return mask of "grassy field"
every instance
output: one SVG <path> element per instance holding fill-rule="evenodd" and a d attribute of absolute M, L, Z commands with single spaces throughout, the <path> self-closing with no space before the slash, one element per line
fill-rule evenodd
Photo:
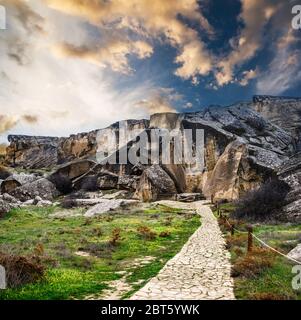
<path fill-rule="evenodd" d="M 292 273 L 292 268 L 293 264 L 286 259 L 268 249 L 261 247 L 259 243 L 254 239 L 254 248 L 252 253 L 247 254 L 247 234 L 235 232 L 232 237 L 229 226 L 220 218 L 220 226 L 226 237 L 228 249 L 230 250 L 232 259 L 232 271 L 235 282 L 235 295 L 237 299 L 268 300 L 301 300 L 301 291 L 294 291 L 292 288 L 292 280 L 294 276 Z M 254 234 L 271 246 L 283 253 L 286 254 L 296 246 L 301 241 L 301 225 L 287 224 L 259 224 L 253 223 L 254 230 Z M 223 214 L 227 216 L 229 221 L 234 224 L 239 231 L 246 231 L 247 223 L 241 220 L 239 221 L 228 218 L 233 209 L 233 205 L 227 204 L 221 207 Z"/>
<path fill-rule="evenodd" d="M 199 216 L 191 213 L 162 206 L 158 207 L 106 214 L 89 219 L 82 216 L 83 209 L 77 208 L 67 210 L 80 216 L 64 218 L 53 217 L 53 214 L 65 210 L 59 207 L 45 208 L 31 207 L 13 210 L 4 218 L 0 220 L 0 251 L 21 255 L 39 254 L 46 259 L 46 273 L 43 279 L 35 283 L 25 285 L 14 289 L 0 290 L 0 299 L 83 299 L 94 294 L 99 296 L 103 290 L 109 287 L 111 281 L 117 280 L 123 277 L 129 286 L 129 290 L 122 297 L 126 298 L 141 287 L 163 267 L 165 263 L 177 253 L 190 236 L 200 225 Z"/>

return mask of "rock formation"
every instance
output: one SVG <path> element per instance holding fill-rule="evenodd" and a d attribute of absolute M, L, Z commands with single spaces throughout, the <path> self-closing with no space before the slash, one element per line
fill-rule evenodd
<path fill-rule="evenodd" d="M 246 191 L 256 188 L 269 177 L 277 174 L 279 167 L 289 163 L 300 147 L 300 131 L 301 99 L 256 96 L 251 103 L 238 103 L 228 107 L 210 106 L 194 113 L 164 113 L 152 115 L 150 120 L 129 120 L 114 124 L 107 128 L 64 138 L 9 136 L 10 145 L 7 150 L 6 163 L 12 166 L 18 166 L 26 168 L 55 168 L 54 174 L 64 175 L 71 179 L 74 187 L 79 188 L 84 178 L 96 176 L 99 189 L 123 189 L 134 191 L 137 198 L 146 201 L 151 201 L 184 193 L 197 193 L 216 201 L 237 199 Z M 173 130 L 198 129 L 204 130 L 204 169 L 185 164 L 173 165 L 154 164 L 149 162 L 149 149 L 140 164 L 107 164 L 107 160 L 120 156 L 122 150 L 128 150 L 138 142 L 137 135 L 142 132 L 148 136 L 152 128 Z M 295 179 L 283 168 L 281 175 L 284 179 Z M 289 215 L 294 215 L 292 207 L 286 209 Z M 195 153 L 198 151 L 194 137 L 193 144 Z M 102 162 L 98 160 L 100 151 L 103 153 Z M 295 159 L 298 168 L 300 158 Z M 291 182 L 293 188 L 297 182 Z M 295 207 L 293 200 L 291 204 Z"/>
<path fill-rule="evenodd" d="M 301 165 L 301 152 L 299 152 L 293 156 L 288 160 L 279 168 L 278 173 L 279 178 L 287 183 L 291 189 L 286 198 L 286 204 L 283 208 L 279 215 L 281 219 L 296 222 L 301 222 Z"/>

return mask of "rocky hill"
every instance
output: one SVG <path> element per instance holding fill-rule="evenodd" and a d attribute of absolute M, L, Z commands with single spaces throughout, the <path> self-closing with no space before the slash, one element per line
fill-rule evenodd
<path fill-rule="evenodd" d="M 9 136 L 10 145 L 7 150 L 6 163 L 10 166 L 35 169 L 42 168 L 55 168 L 60 165 L 56 172 L 67 176 L 72 179 L 74 186 L 79 186 L 83 178 L 92 176 L 97 177 L 100 188 L 118 188 L 132 190 L 137 198 L 146 201 L 155 200 L 159 198 L 170 198 L 182 193 L 200 193 L 207 198 L 215 201 L 237 199 L 248 190 L 256 188 L 267 179 L 278 174 L 279 168 L 286 164 L 300 149 L 300 133 L 301 99 L 293 98 L 282 98 L 262 96 L 255 96 L 252 102 L 235 104 L 228 107 L 211 106 L 194 113 L 162 113 L 151 116 L 150 120 L 129 120 L 122 123 L 131 132 L 125 146 L 119 145 L 120 149 L 136 143 L 137 130 L 149 134 L 151 128 L 170 129 L 203 129 L 205 134 L 205 169 L 198 171 L 191 171 L 189 167 L 184 165 L 154 165 L 150 163 L 143 165 L 108 165 L 96 163 L 97 148 L 109 144 L 108 140 L 97 141 L 98 132 L 104 132 L 114 140 L 118 141 L 121 134 L 121 124 L 117 123 L 107 128 L 79 134 L 64 138 L 16 136 Z M 113 156 L 116 152 L 113 148 L 108 157 Z"/>

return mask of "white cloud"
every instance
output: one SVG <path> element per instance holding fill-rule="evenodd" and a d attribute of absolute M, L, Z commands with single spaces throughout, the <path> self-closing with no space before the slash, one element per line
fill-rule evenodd
<path fill-rule="evenodd" d="M 278 40 L 274 47 L 276 54 L 264 73 L 260 76 L 257 83 L 257 87 L 258 93 L 265 94 L 277 95 L 281 94 L 290 88 L 293 88 L 301 79 L 301 63 L 300 59 L 301 51 L 300 49 L 295 48 L 294 44 L 298 42 L 298 38 L 293 34 L 292 30 L 289 30 L 285 35 Z"/>

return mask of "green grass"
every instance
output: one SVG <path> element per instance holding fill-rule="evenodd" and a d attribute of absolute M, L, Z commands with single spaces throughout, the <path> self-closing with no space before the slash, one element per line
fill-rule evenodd
<path fill-rule="evenodd" d="M 295 275 L 292 272 L 292 263 L 280 255 L 272 253 L 272 263 L 270 267 L 263 267 L 260 273 L 249 277 L 243 276 L 234 277 L 235 289 L 235 295 L 237 299 L 258 299 L 301 300 L 301 291 L 294 291 L 292 288 L 292 280 Z M 301 236 L 301 225 L 293 224 L 259 224 L 254 221 L 254 233 L 261 239 L 271 246 L 286 254 L 296 246 L 300 242 Z M 227 237 L 228 244 L 231 255 L 232 265 L 235 265 L 239 259 L 246 257 L 247 236 L 236 233 L 232 237 L 227 226 L 221 223 L 221 229 Z M 242 220 L 239 221 L 231 220 L 236 223 L 236 227 L 240 230 L 245 230 L 245 227 L 250 224 L 250 221 L 246 222 Z M 220 206 L 223 213 L 229 217 L 234 207 L 228 204 L 224 209 L 224 205 Z M 254 243 L 256 247 L 260 246 L 254 238 Z M 255 259 L 259 257 L 256 252 L 254 254 Z"/>
<path fill-rule="evenodd" d="M 0 220 L 0 251 L 8 252 L 21 255 L 31 255 L 39 245 L 44 248 L 43 256 L 50 257 L 52 261 L 47 264 L 47 269 L 45 278 L 37 283 L 26 285 L 19 288 L 0 291 L 0 299 L 82 299 L 91 294 L 100 294 L 112 281 L 121 278 L 119 271 L 127 271 L 126 280 L 134 289 L 124 295 L 124 299 L 138 289 L 152 277 L 156 275 L 166 262 L 176 254 L 200 224 L 199 216 L 162 206 L 154 208 L 148 209 L 106 214 L 90 219 L 84 217 L 54 218 L 50 215 L 64 209 L 58 207 L 46 208 L 31 207 L 13 210 L 4 218 Z M 137 232 L 138 226 L 146 226 L 156 233 L 155 240 L 144 240 Z M 113 247 L 108 244 L 112 236 L 112 231 L 117 228 L 121 229 L 121 238 L 117 246 Z M 146 256 L 154 257 L 152 262 L 146 265 L 136 265 L 132 263 Z M 75 255 L 77 251 L 90 252 L 91 256 L 85 257 Z M 167 232 L 171 234 L 167 237 L 159 237 L 160 232 Z M 75 213 L 83 213 L 83 209 L 70 209 Z"/>

